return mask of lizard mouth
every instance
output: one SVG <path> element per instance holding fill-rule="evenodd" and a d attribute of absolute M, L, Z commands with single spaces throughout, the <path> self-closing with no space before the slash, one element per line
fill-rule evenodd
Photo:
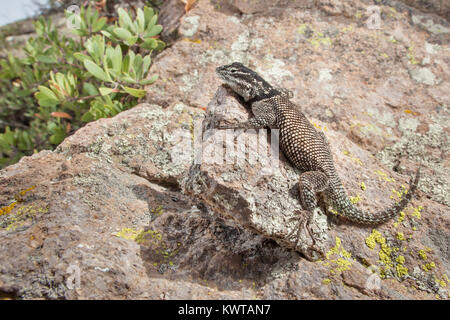
<path fill-rule="evenodd" d="M 220 79 L 225 80 L 223 73 L 222 73 L 224 69 L 222 65 L 221 67 L 217 67 L 215 71 L 216 71 L 216 73 L 219 77 Z"/>

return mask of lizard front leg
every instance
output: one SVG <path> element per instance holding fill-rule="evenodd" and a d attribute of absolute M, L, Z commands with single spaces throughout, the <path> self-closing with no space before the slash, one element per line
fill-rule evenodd
<path fill-rule="evenodd" d="M 252 112 L 254 116 L 247 121 L 242 123 L 233 124 L 221 126 L 218 126 L 219 129 L 257 129 L 267 127 L 273 127 L 276 121 L 276 117 L 275 113 L 272 108 L 270 101 L 267 99 L 259 101 L 252 103 Z"/>

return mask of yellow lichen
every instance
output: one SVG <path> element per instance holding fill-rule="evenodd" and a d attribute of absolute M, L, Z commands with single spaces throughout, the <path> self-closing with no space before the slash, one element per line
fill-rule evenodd
<path fill-rule="evenodd" d="M 365 240 L 366 245 L 371 249 L 374 249 L 376 245 L 376 243 L 382 243 L 384 238 L 382 237 L 380 232 L 377 230 L 373 229 L 372 232 Z M 385 240 L 384 241 L 385 243 Z"/>
<path fill-rule="evenodd" d="M 398 240 L 406 240 L 406 239 L 403 233 L 402 232 L 398 232 L 396 237 L 397 237 Z"/>
<path fill-rule="evenodd" d="M 12 202 L 10 205 L 2 207 L 1 209 L 0 207 L 0 216 L 6 214 L 10 213 L 14 208 L 16 206 L 17 202 Z"/>
<path fill-rule="evenodd" d="M 361 196 L 358 194 L 357 196 L 353 196 L 349 197 L 351 203 L 354 204 L 355 204 L 361 200 Z"/>
<path fill-rule="evenodd" d="M 407 267 L 403 266 L 402 264 L 398 264 L 397 266 L 396 264 L 396 268 L 397 276 L 401 278 L 407 275 L 408 275 L 408 271 L 409 271 Z"/>
<path fill-rule="evenodd" d="M 446 281 L 440 279 L 435 276 L 434 275 L 435 281 L 438 285 L 439 285 L 444 288 L 448 286 L 447 285 Z"/>
<path fill-rule="evenodd" d="M 348 150 L 344 150 L 343 153 L 343 154 L 347 156 L 351 159 L 356 163 L 362 166 L 363 164 L 363 163 L 358 157 L 352 156 L 350 152 Z"/>
<path fill-rule="evenodd" d="M 340 273 L 346 270 L 349 270 L 352 264 L 351 255 L 351 253 L 344 249 L 341 245 L 341 239 L 338 237 L 335 238 L 336 243 L 334 247 L 329 250 L 326 254 L 326 259 L 330 262 L 327 264 L 328 263 L 323 263 L 323 265 L 330 265 L 332 264 L 336 266 L 334 269 L 330 270 L 330 274 L 334 274 L 338 272 Z M 340 256 L 336 259 L 331 259 L 329 258 L 334 255 Z"/>
<path fill-rule="evenodd" d="M 400 223 L 404 221 L 406 214 L 404 211 L 400 211 L 398 221 L 397 219 L 397 223 Z"/>
<path fill-rule="evenodd" d="M 422 269 L 425 271 L 429 271 L 435 268 L 436 266 L 434 262 L 429 262 L 431 263 L 428 263 L 424 265 L 422 265 Z"/>
<path fill-rule="evenodd" d="M 302 24 L 298 27 L 297 32 L 298 33 L 303 35 L 304 33 L 305 35 L 306 28 L 307 30 L 307 26 L 306 24 Z"/>
<path fill-rule="evenodd" d="M 418 115 L 418 113 L 413 111 L 409 109 L 405 109 L 404 112 L 410 114 L 414 115 Z"/>
<path fill-rule="evenodd" d="M 412 214 L 411 215 L 419 219 L 421 219 L 421 215 L 420 211 L 424 209 L 422 208 L 424 207 L 420 206 L 416 208 L 412 208 L 413 210 Z"/>
<path fill-rule="evenodd" d="M 379 175 L 379 180 L 383 180 L 387 182 L 395 182 L 395 179 L 394 178 L 390 178 L 386 173 L 380 170 L 375 170 L 375 173 Z"/>
<path fill-rule="evenodd" d="M 163 206 L 161 205 L 151 210 L 152 214 L 156 216 L 160 216 L 163 212 Z"/>
<path fill-rule="evenodd" d="M 361 182 L 360 186 L 363 191 L 365 191 L 366 190 L 366 186 L 364 182 Z"/>
<path fill-rule="evenodd" d="M 32 186 L 28 188 L 18 192 L 14 197 L 16 199 L 12 203 L 6 206 L 0 208 L 0 216 L 3 215 L 10 213 L 14 209 L 17 204 L 18 203 L 23 201 L 22 196 L 23 196 L 28 192 L 36 188 L 36 186 Z"/>
<path fill-rule="evenodd" d="M 400 191 L 398 191 L 394 188 L 392 188 L 392 193 L 394 194 L 389 197 L 392 199 L 398 198 L 397 199 L 397 200 L 401 200 L 404 194 L 405 195 L 406 195 L 408 190 L 402 185 L 402 190 Z"/>
<path fill-rule="evenodd" d="M 347 26 L 341 29 L 341 32 L 344 33 L 351 31 L 353 31 L 353 27 L 354 26 L 350 25 L 348 26 Z"/>
<path fill-rule="evenodd" d="M 423 260 L 427 260 L 428 258 L 426 252 L 423 250 L 419 250 L 418 255 L 419 253 L 419 257 Z"/>
<path fill-rule="evenodd" d="M 331 282 L 332 281 L 328 278 L 325 279 L 321 282 L 326 285 L 330 284 Z"/>
<path fill-rule="evenodd" d="M 114 234 L 115 236 L 128 240 L 132 240 L 134 241 L 138 235 L 143 231 L 141 230 L 137 230 L 130 228 L 122 228 L 120 231 Z"/>
<path fill-rule="evenodd" d="M 412 46 L 408 48 L 407 57 L 408 55 L 409 61 L 410 63 L 414 65 L 420 63 L 415 59 L 414 55 L 413 48 Z"/>

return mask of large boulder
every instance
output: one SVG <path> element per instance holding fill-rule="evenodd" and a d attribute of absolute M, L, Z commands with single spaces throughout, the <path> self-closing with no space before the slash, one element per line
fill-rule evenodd
<path fill-rule="evenodd" d="M 180 19 L 179 11 L 165 22 L 171 25 L 166 36 L 174 43 L 155 58 L 151 73 L 159 73 L 160 79 L 148 89 L 147 102 L 111 118 L 90 123 L 65 140 L 55 151 L 42 151 L 0 171 L 0 296 L 8 298 L 129 299 L 256 299 L 448 299 L 449 240 L 448 99 L 448 22 L 395 1 L 379 3 L 381 29 L 372 28 L 368 1 L 276 1 L 268 7 L 257 1 L 199 1 Z M 251 159 L 262 150 L 270 150 L 271 133 L 213 130 L 217 121 L 246 121 L 250 112 L 215 78 L 215 67 L 237 60 L 259 71 L 271 84 L 291 90 L 298 108 L 327 136 L 338 172 L 351 199 L 361 209 L 375 211 L 393 204 L 408 186 L 409 178 L 421 163 L 424 168 L 417 195 L 399 216 L 377 228 L 351 224 L 330 212 L 314 213 L 311 229 L 317 242 L 301 231 L 298 242 L 288 235 L 296 228 L 296 221 L 310 213 L 301 209 L 296 186 L 300 173 L 280 154 L 274 171 L 272 159 Z M 312 247 L 324 254 L 320 258 L 311 252 Z M 249 143 L 231 145 L 240 138 Z M 225 158 L 220 162 L 221 149 Z"/>

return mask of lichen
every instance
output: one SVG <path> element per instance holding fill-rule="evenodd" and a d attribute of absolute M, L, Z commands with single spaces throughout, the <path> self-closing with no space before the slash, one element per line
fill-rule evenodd
<path fill-rule="evenodd" d="M 361 188 L 361 190 L 365 191 L 366 190 L 366 186 L 364 182 L 361 182 L 360 186 Z"/>
<path fill-rule="evenodd" d="M 344 271 L 349 270 L 353 263 L 353 261 L 351 258 L 351 253 L 344 249 L 341 245 L 341 240 L 338 236 L 335 239 L 335 246 L 326 253 L 325 257 L 327 261 L 321 261 L 320 263 L 325 266 L 333 266 L 330 270 L 330 274 L 334 274 L 341 273 Z M 335 255 L 339 257 L 335 259 L 330 258 Z"/>
<path fill-rule="evenodd" d="M 382 171 L 377 169 L 377 170 L 373 171 L 378 175 L 379 175 L 379 180 L 383 180 L 387 182 L 395 182 L 395 179 L 388 176 L 387 173 L 386 173 Z"/>
<path fill-rule="evenodd" d="M 428 258 L 426 252 L 423 250 L 419 250 L 418 255 L 419 253 L 419 257 L 423 260 L 427 260 Z"/>
<path fill-rule="evenodd" d="M 398 240 L 406 240 L 406 239 L 403 233 L 402 232 L 398 232 L 396 237 L 397 237 Z"/>
<path fill-rule="evenodd" d="M 350 196 L 349 198 L 351 203 L 354 204 L 358 203 L 361 199 L 360 193 L 359 195 L 358 193 L 357 196 Z"/>

